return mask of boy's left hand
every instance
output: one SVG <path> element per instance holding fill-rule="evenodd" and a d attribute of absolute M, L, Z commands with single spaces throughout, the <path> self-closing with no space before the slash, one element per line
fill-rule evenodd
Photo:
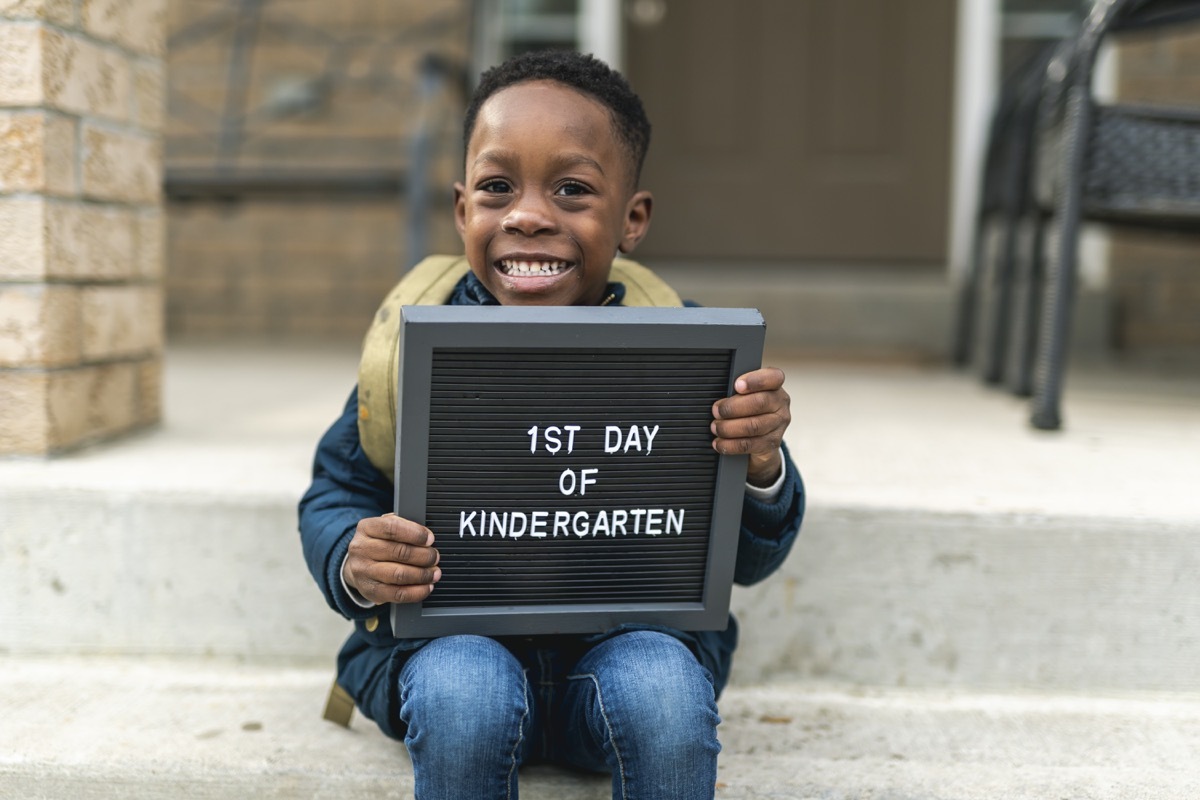
<path fill-rule="evenodd" d="M 765 367 L 742 375 L 735 382 L 735 395 L 716 402 L 713 406 L 714 421 L 710 427 L 715 437 L 712 447 L 722 454 L 746 454 L 750 456 L 747 479 L 752 485 L 769 486 L 779 475 L 784 465 L 780 449 L 784 434 L 790 422 L 790 397 L 783 388 L 784 374 L 779 368 Z"/>

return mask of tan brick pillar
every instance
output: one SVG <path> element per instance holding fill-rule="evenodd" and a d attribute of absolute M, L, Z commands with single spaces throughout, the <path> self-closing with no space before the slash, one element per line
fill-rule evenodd
<path fill-rule="evenodd" d="M 160 418 L 160 382 L 163 342 L 163 300 L 164 220 L 161 200 L 165 0 L 0 0 L 0 454 L 49 454 L 155 423 Z"/>

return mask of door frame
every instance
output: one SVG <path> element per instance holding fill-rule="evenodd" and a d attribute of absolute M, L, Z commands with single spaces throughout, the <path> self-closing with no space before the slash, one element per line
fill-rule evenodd
<path fill-rule="evenodd" d="M 1001 25 L 1000 0 L 958 0 L 954 83 L 952 109 L 951 157 L 947 254 L 947 277 L 956 284 L 967 271 L 982 174 L 981 168 L 990 119 L 997 95 Z"/>

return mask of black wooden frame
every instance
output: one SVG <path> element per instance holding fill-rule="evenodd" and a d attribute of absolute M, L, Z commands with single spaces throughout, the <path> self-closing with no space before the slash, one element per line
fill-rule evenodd
<path fill-rule="evenodd" d="M 751 309 L 690 308 L 610 308 L 410 306 L 403 308 L 400 328 L 395 490 L 396 514 L 417 521 L 425 521 L 431 403 L 430 386 L 435 350 L 456 348 L 497 349 L 528 348 L 532 338 L 558 349 L 586 351 L 598 349 L 728 351 L 730 358 L 726 395 L 732 394 L 735 377 L 760 366 L 766 325 L 758 311 Z M 712 507 L 702 602 L 636 602 L 559 605 L 505 605 L 500 597 L 498 604 L 450 608 L 425 608 L 424 603 L 392 605 L 391 624 L 397 637 L 421 637 L 471 633 L 484 635 L 537 634 L 603 631 L 627 623 L 662 625 L 684 630 L 722 629 L 726 627 L 748 459 L 744 456 L 719 456 Z"/>

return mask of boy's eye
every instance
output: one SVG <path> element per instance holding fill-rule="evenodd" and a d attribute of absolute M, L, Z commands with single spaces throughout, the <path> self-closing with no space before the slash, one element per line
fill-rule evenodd
<path fill-rule="evenodd" d="M 577 196 L 587 193 L 587 188 L 581 184 L 570 182 L 562 185 L 558 188 L 557 193 L 562 196 Z"/>
<path fill-rule="evenodd" d="M 497 179 L 489 180 L 479 187 L 485 192 L 494 194 L 507 193 L 511 191 L 511 187 L 507 181 Z"/>

